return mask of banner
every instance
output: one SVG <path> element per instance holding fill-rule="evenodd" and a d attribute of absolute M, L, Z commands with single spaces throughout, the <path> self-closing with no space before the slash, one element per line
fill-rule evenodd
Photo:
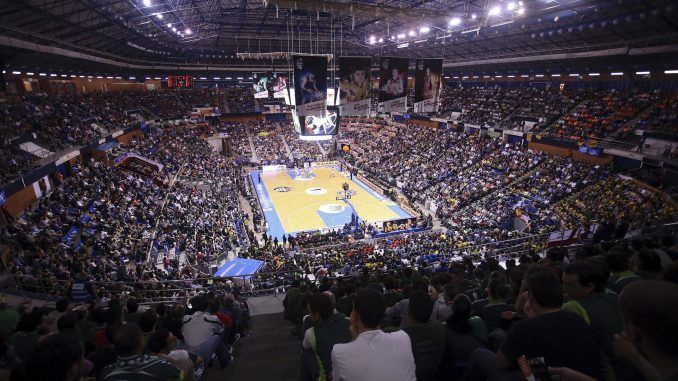
<path fill-rule="evenodd" d="M 49 193 L 51 189 L 51 184 L 48 176 L 44 176 L 37 181 L 32 184 L 37 200 L 38 199 L 45 195 Z"/>
<path fill-rule="evenodd" d="M 371 58 L 367 57 L 339 57 L 340 95 L 340 110 L 342 116 L 369 116 L 370 111 L 371 99 L 370 95 L 371 89 Z"/>
<path fill-rule="evenodd" d="M 407 112 L 407 89 L 409 58 L 386 57 L 382 57 L 380 61 L 379 100 L 379 112 Z"/>
<path fill-rule="evenodd" d="M 296 103 L 296 108 L 298 116 L 325 116 L 326 109 L 327 89 L 327 58 L 323 56 L 301 56 L 293 55 L 294 73 L 294 83 Z"/>
<path fill-rule="evenodd" d="M 442 68 L 442 59 L 417 59 L 415 71 L 414 111 L 422 113 L 437 112 L 438 108 Z"/>
<path fill-rule="evenodd" d="M 285 94 L 287 87 L 288 78 L 287 74 L 278 73 L 274 73 L 270 82 L 271 84 L 271 91 L 273 95 L 273 98 L 285 98 Z"/>
<path fill-rule="evenodd" d="M 302 136 L 336 135 L 338 133 L 339 119 L 338 115 L 336 111 L 327 111 L 325 116 L 312 116 L 300 117 L 300 122 L 302 129 Z"/>
<path fill-rule="evenodd" d="M 416 218 L 407 218 L 403 219 L 399 219 L 388 221 L 383 222 L 382 226 L 383 232 L 389 233 L 387 232 L 407 230 L 417 227 L 417 222 Z"/>
<path fill-rule="evenodd" d="M 264 73 L 253 73 L 253 85 L 255 94 L 254 95 L 255 99 L 265 98 L 269 98 L 269 92 L 268 87 L 270 78 L 268 74 Z"/>

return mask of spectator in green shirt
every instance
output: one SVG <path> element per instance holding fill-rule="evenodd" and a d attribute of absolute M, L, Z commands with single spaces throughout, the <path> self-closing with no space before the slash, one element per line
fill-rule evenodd
<path fill-rule="evenodd" d="M 622 331 L 624 327 L 619 307 L 617 294 L 605 291 L 606 280 L 601 269 L 589 260 L 585 260 L 569 264 L 564 270 L 562 278 L 565 295 L 569 301 L 564 304 L 564 309 L 580 316 L 591 326 L 596 343 L 602 352 L 606 380 L 631 380 L 636 379 L 640 376 L 629 362 L 616 356 L 613 350 L 613 339 L 615 334 Z"/>
<path fill-rule="evenodd" d="M 442 364 L 442 371 L 446 379 L 453 379 L 455 375 L 460 376 L 457 366 L 466 363 L 475 349 L 485 347 L 488 337 L 485 323 L 478 316 L 471 316 L 472 309 L 472 305 L 468 296 L 461 294 L 455 297 L 452 304 L 452 312 L 447 319 L 445 332 L 446 340 L 445 352 Z"/>
<path fill-rule="evenodd" d="M 340 343 L 347 343 L 351 341 L 351 336 L 349 331 L 350 323 L 342 313 L 334 313 L 334 308 L 330 296 L 324 293 L 315 293 L 308 299 L 308 308 L 313 325 L 305 331 L 303 342 L 303 348 L 312 352 L 313 360 L 312 362 L 309 356 L 305 356 L 313 380 L 327 380 L 332 373 L 331 353 L 334 345 Z"/>
<path fill-rule="evenodd" d="M 439 379 L 439 370 L 445 349 L 445 334 L 443 325 L 437 321 L 429 321 L 433 310 L 433 302 L 428 294 L 421 290 L 413 290 L 409 299 L 407 319 L 403 330 L 409 335 L 416 366 L 416 376 L 418 381 L 435 380 Z"/>

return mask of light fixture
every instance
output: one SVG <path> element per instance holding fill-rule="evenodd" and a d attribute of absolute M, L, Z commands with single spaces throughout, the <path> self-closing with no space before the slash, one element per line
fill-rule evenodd
<path fill-rule="evenodd" d="M 625 74 L 622 72 L 613 72 L 612 71 L 611 76 L 621 76 Z"/>
<path fill-rule="evenodd" d="M 19 71 L 12 71 L 12 74 L 15 75 L 19 75 L 22 73 Z"/>
<path fill-rule="evenodd" d="M 490 16 L 496 16 L 500 14 L 501 12 L 501 7 L 499 6 L 495 6 L 491 8 L 488 14 Z"/>
<path fill-rule="evenodd" d="M 166 25 L 168 28 L 172 28 L 172 24 L 171 23 L 167 23 Z"/>
<path fill-rule="evenodd" d="M 146 7 L 150 7 L 152 5 L 151 0 L 143 0 L 143 5 Z"/>
<path fill-rule="evenodd" d="M 530 76 L 525 74 L 520 76 L 522 77 L 520 78 L 527 78 Z"/>
<path fill-rule="evenodd" d="M 477 16 L 474 12 L 471 16 L 471 17 L 474 21 L 477 17 Z"/>
<path fill-rule="evenodd" d="M 376 36 L 373 35 L 369 37 L 369 43 L 373 45 L 376 43 Z"/>
<path fill-rule="evenodd" d="M 596 76 L 600 76 L 600 73 L 589 73 L 588 75 L 593 77 Z"/>
<path fill-rule="evenodd" d="M 407 36 L 403 33 L 399 34 L 398 33 L 397 38 L 400 39 L 405 38 Z"/>
<path fill-rule="evenodd" d="M 422 26 L 424 27 L 420 27 L 419 31 L 421 32 L 419 33 L 428 33 L 430 32 L 430 28 L 427 26 Z"/>
<path fill-rule="evenodd" d="M 575 73 L 571 73 L 573 74 L 569 74 L 569 77 L 579 77 L 579 74 Z"/>
<path fill-rule="evenodd" d="M 383 38 L 379 38 L 378 42 L 381 43 L 385 42 L 384 41 L 384 39 Z"/>
<path fill-rule="evenodd" d="M 515 9 L 516 5 L 514 2 L 509 2 L 507 5 L 507 10 L 512 11 Z"/>
<path fill-rule="evenodd" d="M 184 32 L 186 35 L 191 35 L 192 33 L 192 31 L 188 28 L 186 28 Z"/>
<path fill-rule="evenodd" d="M 523 15 L 525 12 L 524 8 L 519 8 L 521 9 L 518 9 L 517 13 L 520 15 Z"/>
<path fill-rule="evenodd" d="M 454 18 L 450 19 L 449 24 L 451 26 L 457 26 L 461 24 L 461 19 L 458 17 L 452 17 Z"/>
<path fill-rule="evenodd" d="M 545 76 L 542 74 L 538 74 L 534 76 L 537 78 L 541 78 Z"/>
<path fill-rule="evenodd" d="M 555 77 L 559 77 L 562 75 L 558 74 L 553 74 L 550 76 Z"/>
<path fill-rule="evenodd" d="M 665 69 L 664 74 L 678 74 L 678 70 L 666 70 Z"/>
<path fill-rule="evenodd" d="M 650 75 L 650 72 L 648 71 L 639 71 L 634 74 L 638 75 Z"/>
<path fill-rule="evenodd" d="M 163 19 L 163 15 L 160 13 L 156 13 L 156 14 L 155 16 L 159 19 Z"/>
<path fill-rule="evenodd" d="M 214 80 L 220 80 L 220 77 L 213 77 Z"/>
<path fill-rule="evenodd" d="M 31 76 L 35 75 L 34 74 L 33 72 L 27 72 L 26 75 Z"/>
<path fill-rule="evenodd" d="M 410 35 L 408 36 L 415 36 L 416 34 L 414 30 L 410 30 L 408 34 Z"/>
<path fill-rule="evenodd" d="M 515 75 L 508 75 L 507 78 L 515 78 Z"/>

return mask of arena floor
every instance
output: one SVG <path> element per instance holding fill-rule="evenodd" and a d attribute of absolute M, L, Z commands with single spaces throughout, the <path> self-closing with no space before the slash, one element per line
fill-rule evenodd
<path fill-rule="evenodd" d="M 334 168 L 312 168 L 313 174 L 311 179 L 297 178 L 295 169 L 284 172 L 266 173 L 258 170 L 249 173 L 253 183 L 268 225 L 268 235 L 280 238 L 285 234 L 317 230 L 327 228 L 340 227 L 350 222 L 352 214 L 357 214 L 360 219 L 369 223 L 412 217 L 392 200 L 373 191 L 356 178 L 352 180 Z M 342 190 L 343 182 L 348 183 L 353 194 L 347 201 L 337 200 L 337 192 Z"/>

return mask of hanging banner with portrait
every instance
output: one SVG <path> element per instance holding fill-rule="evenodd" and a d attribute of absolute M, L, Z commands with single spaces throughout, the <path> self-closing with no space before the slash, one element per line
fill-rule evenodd
<path fill-rule="evenodd" d="M 437 112 L 439 103 L 439 98 L 441 82 L 442 68 L 442 59 L 416 59 L 415 73 L 414 96 L 414 113 L 426 113 Z"/>
<path fill-rule="evenodd" d="M 379 95 L 379 112 L 383 112 L 387 113 L 394 112 L 401 112 L 403 113 L 407 111 L 407 90 L 409 58 L 389 57 L 381 57 L 380 62 Z"/>
<path fill-rule="evenodd" d="M 340 97 L 340 114 L 343 116 L 369 116 L 371 103 L 371 57 L 339 57 Z"/>
<path fill-rule="evenodd" d="M 296 103 L 296 111 L 299 116 L 325 116 L 326 112 L 327 90 L 327 58 L 324 56 L 305 56 L 293 55 L 294 75 L 294 84 Z"/>

